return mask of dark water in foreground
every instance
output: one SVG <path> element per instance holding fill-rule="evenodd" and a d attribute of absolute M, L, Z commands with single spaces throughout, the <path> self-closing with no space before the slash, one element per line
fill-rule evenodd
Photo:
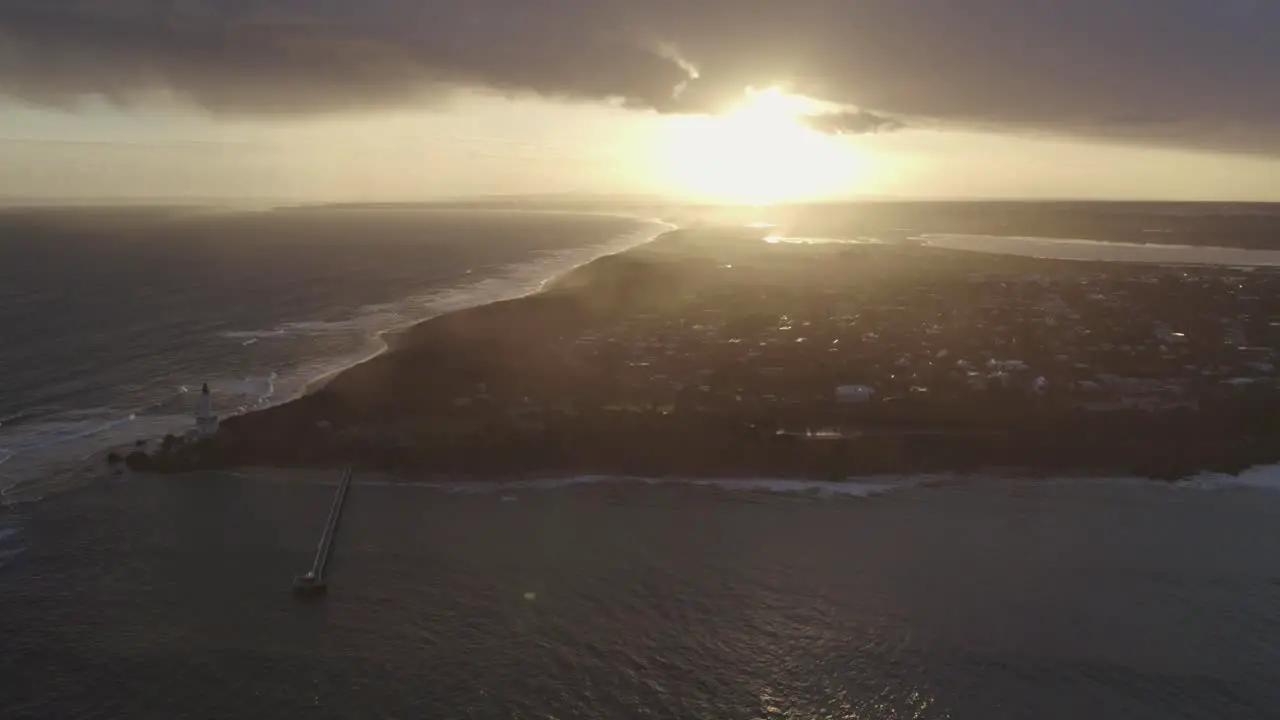
<path fill-rule="evenodd" d="M 1280 493 L 1258 489 L 1160 486 L 1133 481 L 1071 482 L 956 481 L 908 488 L 871 498 L 817 497 L 704 487 L 597 484 L 557 489 L 451 493 L 420 487 L 355 485 L 339 537 L 328 600 L 308 607 L 289 596 L 289 580 L 308 563 L 334 487 L 274 477 L 134 478 L 96 485 L 24 508 L 28 551 L 0 570 L 0 717 L 875 718 L 1269 718 L 1280 713 Z"/>

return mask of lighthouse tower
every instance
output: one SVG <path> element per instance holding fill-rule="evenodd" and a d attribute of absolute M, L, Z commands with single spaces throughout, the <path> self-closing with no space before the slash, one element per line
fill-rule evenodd
<path fill-rule="evenodd" d="M 218 426 L 218 417 L 213 414 L 211 397 L 208 384 L 204 382 L 196 412 L 196 421 L 195 434 L 201 438 L 209 437 L 215 434 Z"/>

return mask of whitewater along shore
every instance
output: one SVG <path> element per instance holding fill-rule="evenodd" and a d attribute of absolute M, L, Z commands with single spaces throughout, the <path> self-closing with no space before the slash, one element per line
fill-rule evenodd
<path fill-rule="evenodd" d="M 1036 474 L 1134 475 L 1173 480 L 1206 471 L 1232 473 L 1280 459 L 1279 373 L 1270 360 L 1280 349 L 1280 276 L 1270 270 L 1049 260 L 992 255 L 907 244 L 792 242 L 739 228 L 673 231 L 648 244 L 580 266 L 534 295 L 431 318 L 395 338 L 390 351 L 341 373 L 313 393 L 285 404 L 225 420 L 215 437 L 132 459 L 136 469 L 165 472 L 250 466 L 329 467 L 343 464 L 395 474 L 498 478 L 577 474 L 712 477 L 804 477 L 830 479 L 885 473 L 960 472 L 1000 467 Z"/>

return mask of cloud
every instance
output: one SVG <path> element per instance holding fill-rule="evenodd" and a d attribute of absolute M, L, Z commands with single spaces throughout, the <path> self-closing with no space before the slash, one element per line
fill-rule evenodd
<path fill-rule="evenodd" d="M 0 0 L 0 91 L 34 102 L 68 105 L 90 92 L 124 104 L 171 98 L 196 104 L 216 113 L 292 114 L 439 102 L 459 87 L 479 87 L 558 98 L 611 101 L 662 112 L 718 111 L 741 97 L 743 87 L 782 82 L 797 91 L 853 109 L 808 120 L 828 131 L 871 132 L 918 125 L 1071 135 L 1138 143 L 1280 154 L 1280 94 L 1273 91 L 1280 62 L 1280 3 L 1243 0 L 638 0 Z"/>
<path fill-rule="evenodd" d="M 901 120 L 879 114 L 857 109 L 846 111 L 803 116 L 799 119 L 809 127 L 820 132 L 831 134 L 872 134 L 895 131 L 905 128 Z"/>
<path fill-rule="evenodd" d="M 605 34 L 584 33 L 514 4 L 504 11 L 500 3 L 441 2 L 416 4 L 375 0 L 349 3 L 236 0 L 231 2 L 159 0 L 0 0 L 0 90 L 43 104 L 68 105 L 83 95 L 98 94 L 122 105 L 172 97 L 220 113 L 269 114 L 309 113 L 440 100 L 458 87 L 483 86 L 502 91 L 537 93 L 551 97 L 590 99 L 617 97 L 648 107 L 669 101 L 677 84 L 689 78 L 686 69 L 636 42 L 621 42 Z"/>

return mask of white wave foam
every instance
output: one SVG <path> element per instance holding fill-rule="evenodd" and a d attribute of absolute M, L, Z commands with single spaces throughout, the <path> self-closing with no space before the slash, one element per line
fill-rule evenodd
<path fill-rule="evenodd" d="M 6 446 L 2 449 L 6 460 L 24 453 L 41 450 L 97 436 L 132 422 L 137 418 L 136 412 L 121 416 L 110 410 L 100 409 L 74 414 L 70 414 L 63 419 L 49 421 L 20 426 L 5 434 Z"/>
<path fill-rule="evenodd" d="M 1280 251 L 1222 247 L 1112 242 L 1067 238 L 950 234 L 924 234 L 911 238 L 929 246 L 949 249 L 1065 260 L 1111 261 L 1161 264 L 1183 264 L 1239 267 L 1280 266 Z"/>
<path fill-rule="evenodd" d="M 770 235 L 764 238 L 765 242 L 772 244 L 819 245 L 839 244 L 846 245 L 873 245 L 886 244 L 881 240 L 873 237 L 863 236 L 848 238 L 822 237 L 811 237 L 780 235 Z"/>
<path fill-rule="evenodd" d="M 211 392 L 216 402 L 226 405 L 232 403 L 254 406 L 270 401 L 276 393 L 276 383 L 279 377 L 277 373 L 272 372 L 266 375 L 251 376 L 240 379 L 213 379 L 207 382 Z"/>
<path fill-rule="evenodd" d="M 83 446 L 87 443 L 105 438 L 118 442 L 139 432 L 154 431 L 157 421 L 165 428 L 174 426 L 173 416 L 157 415 L 148 416 L 189 392 L 183 385 L 173 393 L 131 410 L 108 408 L 94 408 L 57 412 L 51 411 L 29 412 L 20 416 L 29 422 L 0 427 L 0 464 L 26 456 L 48 452 L 66 446 Z"/>
<path fill-rule="evenodd" d="M 29 415 L 29 411 L 19 411 L 4 416 L 0 416 L 0 426 L 3 426 L 25 418 Z"/>
<path fill-rule="evenodd" d="M 296 337 L 359 334 L 369 335 L 400 330 L 435 316 L 496 301 L 524 296 L 537 291 L 560 275 L 602 256 L 616 253 L 647 242 L 677 226 L 659 221 L 648 221 L 652 226 L 616 236 L 603 242 L 550 253 L 533 259 L 507 265 L 490 277 L 439 288 L 394 302 L 368 305 L 357 309 L 351 318 L 340 320 L 308 320 L 284 322 L 272 328 L 229 331 L 220 335 L 225 338 L 239 341 L 280 339 Z"/>
<path fill-rule="evenodd" d="M 221 333 L 220 336 L 227 339 L 236 340 L 251 340 L 255 342 L 262 339 L 271 339 L 285 336 L 282 329 L 274 329 L 272 330 L 258 330 L 228 331 Z"/>
<path fill-rule="evenodd" d="M 362 485 L 424 488 L 454 494 L 498 494 L 508 503 L 513 491 L 551 491 L 579 486 L 613 484 L 625 484 L 706 487 L 724 491 L 826 497 L 870 498 L 888 493 L 944 483 L 953 479 L 951 475 L 887 476 L 852 478 L 842 481 L 771 478 L 659 478 L 603 475 L 584 475 L 556 478 L 504 481 L 482 480 L 420 481 L 403 481 L 387 480 L 357 481 Z"/>
<path fill-rule="evenodd" d="M 783 494 L 815 495 L 821 497 L 843 496 L 848 497 L 867 498 L 938 482 L 940 478 L 929 476 L 920 477 L 851 479 L 846 481 L 825 481 L 770 479 L 747 479 L 701 480 L 692 481 L 694 485 L 715 487 L 722 490 L 737 491 L 765 492 Z"/>
<path fill-rule="evenodd" d="M 73 486 L 80 482 L 79 476 L 86 468 L 97 469 L 108 449 L 131 448 L 138 438 L 157 439 L 170 432 L 183 432 L 192 422 L 189 416 L 131 414 L 125 417 L 110 417 L 110 410 L 92 413 L 70 414 L 13 428 L 0 433 L 0 440 L 7 448 L 3 475 L 0 479 L 0 498 L 5 505 L 35 501 L 64 486 Z"/>
<path fill-rule="evenodd" d="M 1273 465 L 1252 468 L 1241 473 L 1237 476 L 1213 473 L 1205 473 L 1176 484 L 1177 487 L 1201 490 L 1236 490 L 1234 489 L 1280 491 L 1280 466 Z"/>

